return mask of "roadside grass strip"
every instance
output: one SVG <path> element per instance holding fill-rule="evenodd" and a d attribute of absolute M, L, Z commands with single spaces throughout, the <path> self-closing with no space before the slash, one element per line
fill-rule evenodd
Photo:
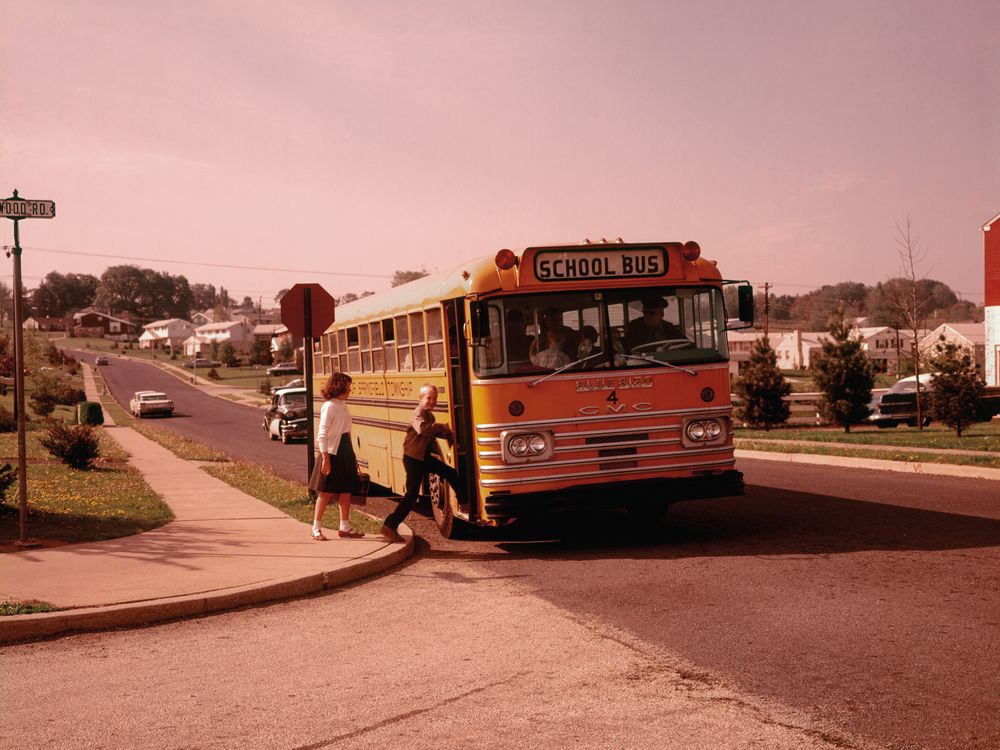
<path fill-rule="evenodd" d="M 141 420 L 133 420 L 128 426 L 144 436 L 166 448 L 179 457 L 186 460 L 197 461 L 227 462 L 231 459 L 225 454 L 202 443 L 181 436 L 169 430 L 151 425 Z"/>
<path fill-rule="evenodd" d="M 38 600 L 7 600 L 5 601 L 0 601 L 0 616 L 6 616 L 50 612 L 59 611 L 59 608 L 49 603 Z"/>
<path fill-rule="evenodd" d="M 200 467 L 207 473 L 301 521 L 311 524 L 313 517 L 313 503 L 305 486 L 279 477 L 266 468 L 247 462 L 236 462 L 227 464 Z M 372 534 L 377 533 L 384 522 L 352 508 L 349 521 L 354 528 Z M 328 507 L 323 523 L 326 528 L 336 528 L 340 519 L 338 504 L 333 502 Z"/>
<path fill-rule="evenodd" d="M 744 450 L 777 453 L 821 455 L 884 460 L 902 462 L 948 464 L 1000 469 L 1000 456 L 985 454 L 981 456 L 974 455 L 939 454 L 928 451 L 917 451 L 895 450 L 891 447 L 883 449 L 853 448 L 849 445 L 841 447 L 784 443 L 777 440 L 758 441 L 743 439 L 737 439 L 734 444 L 738 450 Z"/>
<path fill-rule="evenodd" d="M 841 429 L 815 429 L 777 428 L 768 431 L 738 428 L 733 435 L 737 441 L 754 440 L 824 442 L 877 446 L 1000 452 L 1000 422 L 978 422 L 971 426 L 958 438 L 954 431 L 940 425 L 933 425 L 922 430 L 908 427 L 901 427 L 885 430 L 866 426 L 852 428 L 852 433 L 846 433 Z"/>
<path fill-rule="evenodd" d="M 27 488 L 28 500 L 28 532 L 32 539 L 69 543 L 90 542 L 127 536 L 158 527 L 172 520 L 173 514 L 145 482 L 138 471 L 124 463 L 111 463 L 102 458 L 92 470 L 80 471 L 56 462 L 34 464 L 29 467 Z M 0 543 L 5 546 L 19 536 L 19 517 L 17 485 L 13 484 L 0 504 Z"/>

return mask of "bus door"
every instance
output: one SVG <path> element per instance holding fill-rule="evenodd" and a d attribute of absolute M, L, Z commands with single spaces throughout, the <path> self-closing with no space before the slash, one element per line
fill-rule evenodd
<path fill-rule="evenodd" d="M 470 522 L 476 522 L 478 514 L 477 488 L 472 457 L 475 449 L 472 423 L 468 355 L 464 340 L 463 329 L 466 318 L 464 299 L 442 301 L 444 323 L 446 327 L 447 352 L 446 356 L 448 377 L 450 418 L 455 432 L 455 467 L 465 485 L 468 504 L 460 506 L 461 511 L 468 514 Z"/>

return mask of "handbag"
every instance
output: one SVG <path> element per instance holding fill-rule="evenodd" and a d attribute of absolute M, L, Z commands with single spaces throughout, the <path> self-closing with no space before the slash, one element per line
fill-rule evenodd
<path fill-rule="evenodd" d="M 366 506 L 367 500 L 370 484 L 370 475 L 360 471 L 358 475 L 360 485 L 359 489 L 351 494 L 351 505 Z"/>

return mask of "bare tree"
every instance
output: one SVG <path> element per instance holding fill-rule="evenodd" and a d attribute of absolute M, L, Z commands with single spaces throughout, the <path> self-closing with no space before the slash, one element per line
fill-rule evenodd
<path fill-rule="evenodd" d="M 919 335 L 925 328 L 930 300 L 920 293 L 920 284 L 924 277 L 918 274 L 918 268 L 926 259 L 926 254 L 920 246 L 919 238 L 913 228 L 911 220 L 907 215 L 904 224 L 895 223 L 896 234 L 895 239 L 901 264 L 901 277 L 893 284 L 886 284 L 883 288 L 887 299 L 903 329 L 912 334 L 911 352 L 903 355 L 910 361 L 917 382 L 916 399 L 916 413 L 918 429 L 923 429 L 922 411 L 924 407 L 924 400 L 920 380 L 922 357 L 919 345 Z"/>

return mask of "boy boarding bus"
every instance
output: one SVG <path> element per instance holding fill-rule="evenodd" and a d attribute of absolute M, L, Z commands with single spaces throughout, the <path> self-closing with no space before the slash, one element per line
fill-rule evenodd
<path fill-rule="evenodd" d="M 437 421 L 452 426 L 456 440 L 442 449 L 444 461 L 455 467 L 466 484 L 468 502 L 458 503 L 446 483 L 431 475 L 427 489 L 437 527 L 447 537 L 463 526 L 497 526 L 521 517 L 597 504 L 623 506 L 646 517 L 658 517 L 674 501 L 744 494 L 742 474 L 735 469 L 726 330 L 752 326 L 753 300 L 750 284 L 723 280 L 714 262 L 702 258 L 695 242 L 626 243 L 619 241 L 507 250 L 345 305 L 322 337 L 317 375 L 343 371 L 354 378 L 350 401 L 356 455 L 376 483 L 403 493 L 402 441 L 422 384 L 438 387 Z M 727 299 L 737 309 L 734 319 L 727 318 Z M 736 294 L 723 294 L 726 284 L 736 284 Z"/>

